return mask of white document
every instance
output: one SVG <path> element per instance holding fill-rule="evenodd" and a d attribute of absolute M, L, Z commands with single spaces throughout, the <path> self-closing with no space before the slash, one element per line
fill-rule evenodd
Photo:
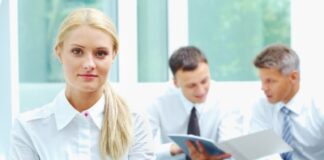
<path fill-rule="evenodd" d="M 192 141 L 196 142 L 199 141 L 205 148 L 208 153 L 213 154 L 220 154 L 224 152 L 230 153 L 235 160 L 253 160 L 281 153 L 287 152 L 293 149 L 286 143 L 272 130 L 268 129 L 269 130 L 265 130 L 236 138 L 221 142 L 217 144 L 213 143 L 211 140 L 197 136 L 192 135 L 180 134 L 170 134 L 169 137 L 182 148 L 184 152 L 185 152 L 188 156 L 189 152 L 185 143 L 187 141 Z"/>
<path fill-rule="evenodd" d="M 232 139 L 222 142 L 217 145 L 218 146 L 223 150 L 231 154 L 234 159 L 238 160 L 252 160 L 257 159 L 271 155 L 285 152 L 292 151 L 292 148 L 286 143 L 272 130 L 268 129 L 269 130 L 265 130 L 247 135 Z"/>

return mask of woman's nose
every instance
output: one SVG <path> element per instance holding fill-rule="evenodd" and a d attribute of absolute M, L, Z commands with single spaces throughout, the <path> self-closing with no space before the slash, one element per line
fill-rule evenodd
<path fill-rule="evenodd" d="M 92 56 L 87 56 L 84 62 L 83 67 L 85 70 L 90 71 L 95 69 L 95 65 L 94 60 Z"/>

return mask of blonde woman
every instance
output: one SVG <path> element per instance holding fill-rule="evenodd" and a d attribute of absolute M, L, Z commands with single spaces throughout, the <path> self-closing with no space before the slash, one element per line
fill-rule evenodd
<path fill-rule="evenodd" d="M 11 135 L 10 160 L 87 160 L 108 159 L 137 160 L 154 159 L 154 155 L 152 145 L 152 138 L 149 131 L 147 123 L 140 114 L 131 112 L 125 103 L 112 89 L 107 81 L 108 74 L 113 62 L 117 55 L 118 47 L 118 41 L 115 28 L 111 20 L 100 11 L 90 8 L 81 8 L 75 10 L 68 15 L 61 25 L 57 38 L 55 46 L 55 53 L 63 67 L 64 74 L 66 82 L 66 87 L 52 102 L 38 109 L 22 114 L 15 120 Z"/>

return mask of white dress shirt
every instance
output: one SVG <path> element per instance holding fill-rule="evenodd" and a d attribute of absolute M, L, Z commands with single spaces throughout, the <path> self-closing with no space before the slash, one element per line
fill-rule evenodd
<path fill-rule="evenodd" d="M 284 105 L 293 112 L 290 114 L 292 123 L 291 132 L 295 140 L 292 146 L 293 150 L 293 160 L 319 160 L 324 159 L 324 101 L 319 99 L 319 97 L 310 96 L 301 90 L 286 104 L 281 103 L 273 104 L 268 103 L 265 98 L 260 100 L 253 109 L 251 120 L 251 132 L 253 132 L 269 128 L 272 128 L 277 134 L 281 136 L 283 126 L 283 114 L 279 111 Z"/>
<path fill-rule="evenodd" d="M 156 140 L 160 137 L 160 142 L 156 144 L 156 150 L 157 158 L 160 159 L 170 160 L 171 159 L 183 159 L 185 158 L 184 154 L 176 156 L 172 156 L 170 152 L 170 147 L 173 142 L 168 136 L 168 134 L 187 134 L 187 128 L 188 126 L 190 113 L 193 106 L 195 106 L 197 110 L 197 114 L 199 122 L 200 130 L 200 136 L 210 139 L 216 142 L 238 136 L 241 134 L 241 128 L 238 124 L 237 126 L 240 116 L 238 113 L 234 114 L 234 112 L 223 112 L 219 106 L 219 102 L 215 96 L 214 92 L 213 83 L 212 83 L 205 103 L 199 104 L 194 104 L 187 100 L 183 95 L 179 89 L 174 88 L 168 90 L 165 94 L 161 96 L 150 106 L 149 106 L 147 111 L 152 130 Z"/>
<path fill-rule="evenodd" d="M 15 160 L 99 160 L 100 158 L 99 142 L 101 129 L 103 121 L 104 109 L 104 96 L 101 97 L 99 101 L 87 110 L 81 113 L 74 109 L 68 101 L 63 90 L 54 100 L 54 101 L 42 107 L 32 111 L 21 114 L 14 123 L 11 135 L 10 159 Z M 133 112 L 132 114 L 133 126 L 133 142 L 127 154 L 123 156 L 123 160 L 144 160 L 155 159 L 151 134 L 149 131 L 149 127 L 148 123 L 140 114 Z"/>

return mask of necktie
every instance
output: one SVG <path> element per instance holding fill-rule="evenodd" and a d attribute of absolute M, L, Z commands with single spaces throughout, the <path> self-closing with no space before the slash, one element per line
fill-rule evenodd
<path fill-rule="evenodd" d="M 187 132 L 187 134 L 197 135 L 198 136 L 200 135 L 200 131 L 199 127 L 198 118 L 196 113 L 196 109 L 197 108 L 193 107 L 190 114 L 188 127 Z M 188 156 L 186 156 L 186 160 L 190 160 L 192 159 Z"/>
<path fill-rule="evenodd" d="M 193 107 L 190 114 L 188 128 L 187 133 L 190 134 L 196 135 L 198 136 L 200 135 L 200 131 L 199 127 L 198 118 L 196 113 L 196 109 L 197 108 Z"/>
<path fill-rule="evenodd" d="M 291 115 L 290 117 L 291 112 L 288 108 L 284 106 L 281 110 L 281 114 L 282 113 L 284 118 L 283 119 L 282 137 L 285 142 L 290 145 L 292 144 L 293 138 L 293 137 L 291 133 Z M 292 160 L 292 152 L 285 152 L 287 153 L 282 153 L 281 156 L 283 160 Z"/>

